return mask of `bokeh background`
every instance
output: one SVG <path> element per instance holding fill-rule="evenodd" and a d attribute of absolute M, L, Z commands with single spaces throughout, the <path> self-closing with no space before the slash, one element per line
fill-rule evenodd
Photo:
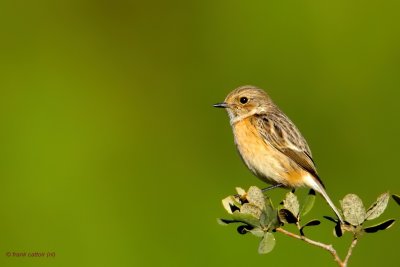
<path fill-rule="evenodd" d="M 308 140 L 322 178 L 336 204 L 346 193 L 357 193 L 368 206 L 381 193 L 387 190 L 400 193 L 400 180 L 397 172 L 400 129 L 399 123 L 400 71 L 400 2 L 395 0 L 371 1 L 340 0 L 336 1 L 93 1 L 89 0 L 51 1 L 4 1 L 0 2 L 0 85 L 1 150 L 0 171 L 0 266 L 268 266 L 336 266 L 327 252 L 277 234 L 277 246 L 270 255 L 257 255 L 258 238 L 238 235 L 234 226 L 220 227 L 215 218 L 225 216 L 220 200 L 233 192 L 235 187 L 263 186 L 242 164 L 235 150 L 227 116 L 224 111 L 212 108 L 213 103 L 221 101 L 229 91 L 240 85 L 253 84 L 264 88 L 297 125 Z M 364 237 L 354 251 L 350 266 L 398 265 L 397 245 L 400 235 L 400 226 L 396 225 L 389 230 Z M 331 222 L 324 221 L 320 227 L 307 231 L 311 238 L 334 244 L 343 256 L 351 237 L 333 238 Z M 7 257 L 6 252 L 56 252 L 55 258 L 23 258 Z M 309 218 L 318 218 L 333 213 L 320 197 Z M 399 218 L 400 208 L 391 201 L 384 218 Z M 271 193 L 276 203 L 285 194 L 283 189 Z"/>

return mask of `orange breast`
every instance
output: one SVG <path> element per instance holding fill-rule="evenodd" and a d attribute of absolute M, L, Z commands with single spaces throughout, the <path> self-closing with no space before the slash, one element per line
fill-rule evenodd
<path fill-rule="evenodd" d="M 250 122 L 249 117 L 232 125 L 233 129 L 236 146 L 243 160 L 249 169 L 258 177 L 264 181 L 274 184 L 281 183 L 289 187 L 298 187 L 303 185 L 303 178 L 307 173 L 285 155 L 276 149 L 262 138 L 255 126 Z"/>

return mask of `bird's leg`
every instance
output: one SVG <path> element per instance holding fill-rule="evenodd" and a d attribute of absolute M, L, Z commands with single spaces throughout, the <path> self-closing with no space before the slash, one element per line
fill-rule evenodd
<path fill-rule="evenodd" d="M 266 188 L 264 188 L 263 187 L 262 192 L 265 192 L 276 188 L 283 187 L 284 185 L 280 183 L 273 185 Z"/>

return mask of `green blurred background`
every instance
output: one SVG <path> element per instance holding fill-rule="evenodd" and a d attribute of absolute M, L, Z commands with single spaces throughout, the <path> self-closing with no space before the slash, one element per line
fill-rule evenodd
<path fill-rule="evenodd" d="M 1 87 L 0 234 L 0 266 L 257 266 L 261 265 L 336 266 L 327 252 L 277 234 L 277 246 L 270 255 L 257 255 L 258 238 L 238 235 L 234 226 L 220 227 L 215 218 L 225 216 L 220 200 L 233 192 L 235 187 L 263 186 L 242 164 L 235 150 L 227 116 L 224 111 L 212 108 L 212 104 L 223 100 L 228 92 L 240 85 L 253 84 L 264 88 L 302 131 L 311 146 L 320 173 L 335 203 L 350 191 L 359 194 L 367 206 L 384 190 L 400 193 L 400 181 L 397 174 L 400 127 L 398 123 L 400 111 L 400 32 L 399 1 L 190 1 L 4 1 L 0 3 L 1 52 L 0 79 Z M 389 230 L 364 237 L 354 251 L 349 266 L 399 265 L 396 245 L 400 236 L 400 226 L 396 225 Z M 334 244 L 343 256 L 351 237 L 333 238 L 331 223 L 324 221 L 320 227 L 308 231 L 310 237 Z M 18 258 L 5 256 L 9 252 L 56 252 L 55 258 Z M 309 219 L 333 213 L 320 197 Z M 399 218 L 400 208 L 391 201 L 384 218 Z M 278 202 L 286 191 L 278 190 L 270 194 Z"/>

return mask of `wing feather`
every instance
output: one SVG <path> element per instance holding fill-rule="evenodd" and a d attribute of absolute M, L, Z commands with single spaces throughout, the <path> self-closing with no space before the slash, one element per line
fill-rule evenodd
<path fill-rule="evenodd" d="M 294 124 L 290 120 L 290 119 L 283 114 L 267 114 L 257 115 L 253 117 L 253 122 L 257 127 L 264 141 L 270 144 L 279 151 L 288 157 L 299 166 L 311 174 L 324 186 L 317 173 L 315 165 L 308 145 L 304 138 Z"/>

